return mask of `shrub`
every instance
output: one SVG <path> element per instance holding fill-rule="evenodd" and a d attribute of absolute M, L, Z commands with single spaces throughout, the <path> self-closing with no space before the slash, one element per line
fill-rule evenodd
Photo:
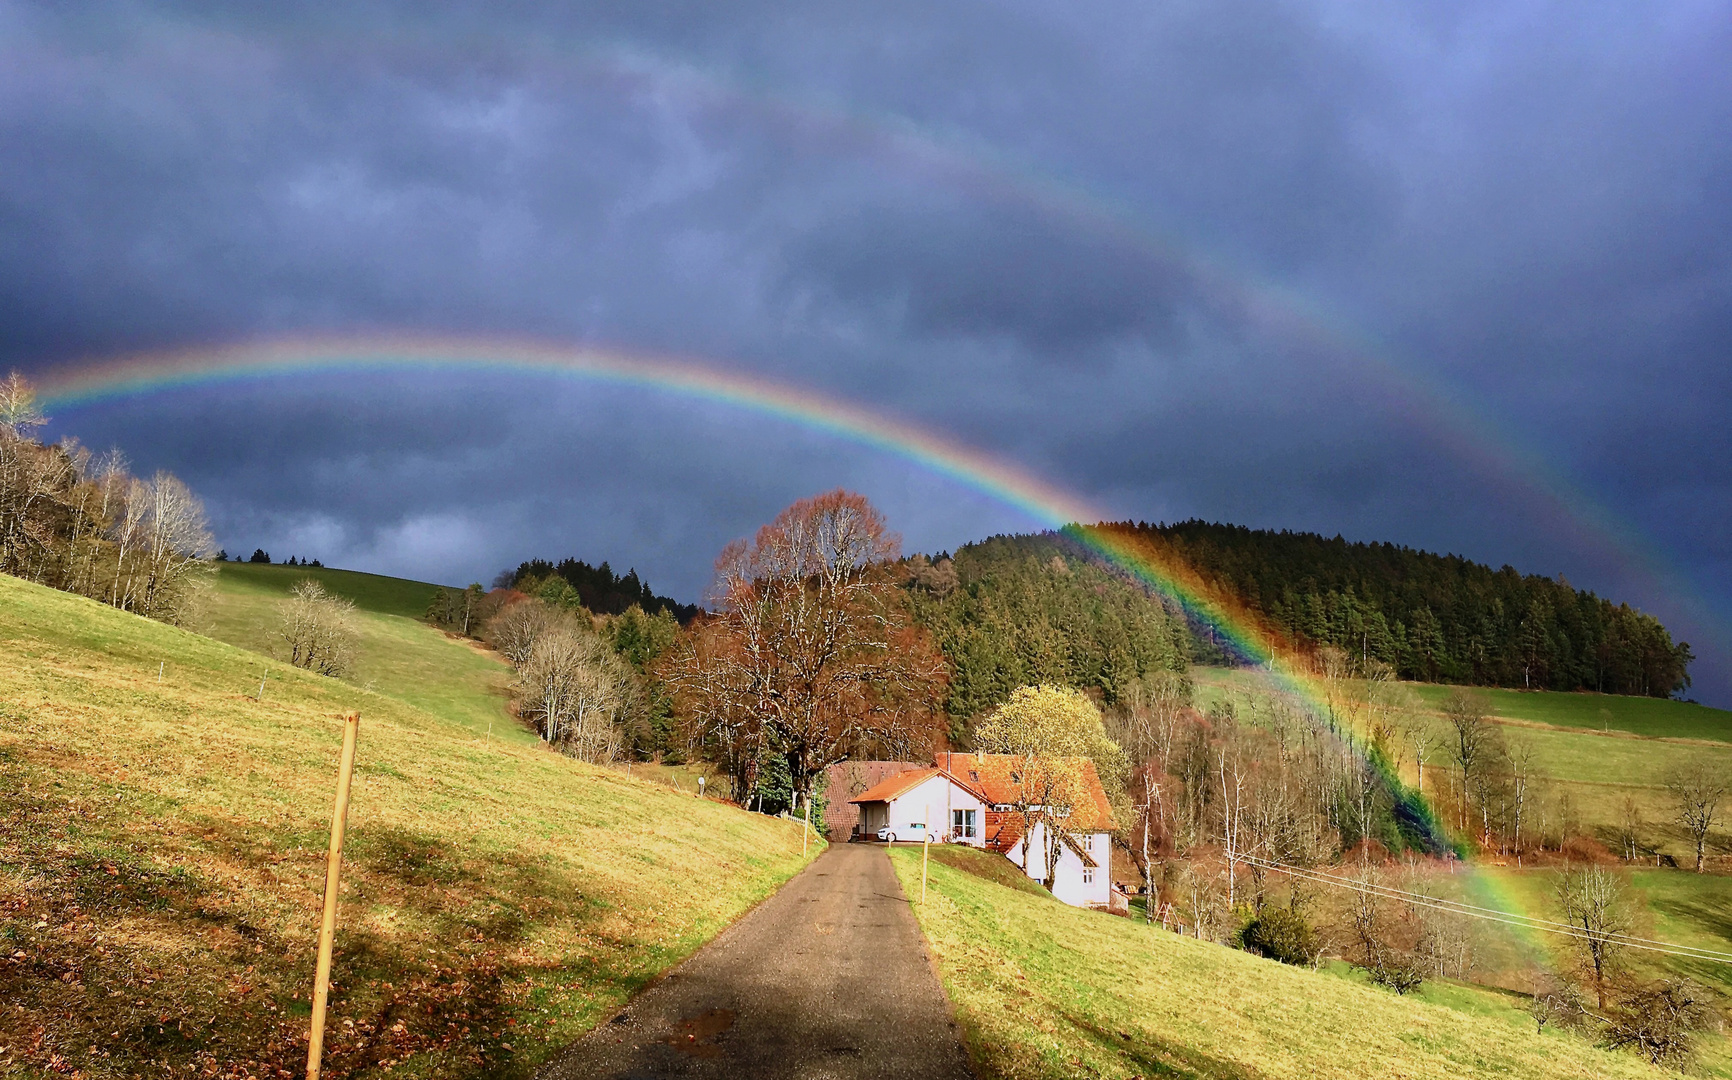
<path fill-rule="evenodd" d="M 358 633 L 354 623 L 352 601 L 328 593 L 317 581 L 306 579 L 293 586 L 290 599 L 279 604 L 281 622 L 279 633 L 287 648 L 290 664 L 327 676 L 340 676 L 351 670 Z"/>
<path fill-rule="evenodd" d="M 1636 990 L 1624 996 L 1609 1016 L 1603 1038 L 1611 1048 L 1634 1048 L 1656 1066 L 1682 1067 L 1694 1054 L 1696 1034 L 1707 1026 L 1710 1016 L 1702 988 L 1683 979 L 1663 979 L 1647 987 Z"/>
<path fill-rule="evenodd" d="M 1312 966 L 1319 951 L 1315 930 L 1299 911 L 1288 908 L 1268 907 L 1254 917 L 1241 933 L 1241 943 L 1247 951 L 1288 964 L 1304 966 Z"/>

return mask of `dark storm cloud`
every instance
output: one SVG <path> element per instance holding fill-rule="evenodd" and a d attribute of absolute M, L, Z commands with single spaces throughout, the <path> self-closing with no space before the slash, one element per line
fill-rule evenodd
<path fill-rule="evenodd" d="M 1217 517 L 1435 547 L 1571 579 L 1650 608 L 1697 636 L 1732 610 L 1732 459 L 1727 442 L 1732 318 L 1732 24 L 1721 5 L 1354 5 L 1235 0 L 1176 4 L 286 5 L 0 5 L 0 361 L 40 372 L 88 355 L 346 330 L 524 336 L 689 354 L 855 398 L 1001 453 L 1125 518 Z M 883 501 L 913 547 L 938 548 L 1031 523 L 1018 512 L 884 455 L 775 422 L 657 394 L 500 376 L 366 376 L 211 388 L 69 412 L 55 427 L 182 474 L 207 496 L 224 544 L 294 550 L 403 573 L 471 580 L 533 553 L 612 559 L 689 598 L 702 590 L 715 549 L 795 497 L 842 482 Z M 1662 587 L 1550 498 L 1574 484 L 1683 583 Z M 1701 690 L 1732 701 L 1727 643 L 1698 640 Z"/>

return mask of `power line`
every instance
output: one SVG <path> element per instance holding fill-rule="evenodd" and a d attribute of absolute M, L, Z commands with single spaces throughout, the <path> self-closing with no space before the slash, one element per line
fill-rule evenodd
<path fill-rule="evenodd" d="M 1621 934 L 1588 931 L 1568 924 L 1505 912 L 1368 882 L 1339 878 L 1316 870 L 1294 867 L 1253 856 L 1239 855 L 1236 859 L 1305 880 L 1360 892 L 1367 892 L 1434 910 L 1572 938 L 1577 940 L 1602 942 L 1689 959 L 1732 965 L 1732 954 Z"/>

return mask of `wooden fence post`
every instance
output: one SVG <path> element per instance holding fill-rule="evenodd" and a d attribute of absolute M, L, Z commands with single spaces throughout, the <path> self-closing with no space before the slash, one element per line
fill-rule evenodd
<path fill-rule="evenodd" d="M 351 782 L 358 733 L 359 713 L 349 713 L 344 718 L 344 734 L 328 857 L 323 914 L 316 965 L 307 1071 L 307 1080 L 317 1080 L 320 1074 L 334 935 L 337 911 L 342 849 L 345 837 Z"/>

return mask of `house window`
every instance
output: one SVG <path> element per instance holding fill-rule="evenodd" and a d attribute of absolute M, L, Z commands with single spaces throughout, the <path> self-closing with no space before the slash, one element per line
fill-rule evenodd
<path fill-rule="evenodd" d="M 1082 874 L 1082 880 L 1084 884 L 1092 884 L 1094 879 L 1094 869 L 1089 867 L 1084 867 Z"/>
<path fill-rule="evenodd" d="M 972 809 L 956 809 L 951 812 L 952 835 L 971 839 L 976 837 L 976 811 Z"/>

